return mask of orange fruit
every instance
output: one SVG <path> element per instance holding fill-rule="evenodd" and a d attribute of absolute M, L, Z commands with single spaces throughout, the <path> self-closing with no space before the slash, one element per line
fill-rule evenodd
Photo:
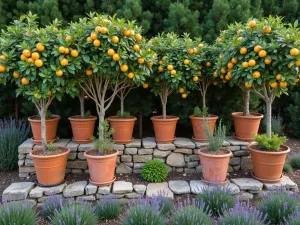
<path fill-rule="evenodd" d="M 67 35 L 65 38 L 66 43 L 67 42 L 71 40 L 72 39 L 70 35 Z"/>
<path fill-rule="evenodd" d="M 6 68 L 6 66 L 4 65 L 0 65 L 0 73 L 5 72 Z"/>
<path fill-rule="evenodd" d="M 87 77 L 88 76 L 92 75 L 93 71 L 93 70 L 90 69 L 86 69 L 85 74 L 86 72 Z"/>
<path fill-rule="evenodd" d="M 36 46 L 37 50 L 41 52 L 45 50 L 45 47 L 42 43 L 38 43 Z"/>
<path fill-rule="evenodd" d="M 36 60 L 40 58 L 40 57 L 39 53 L 35 52 L 33 52 L 31 56 L 32 58 L 32 59 Z"/>
<path fill-rule="evenodd" d="M 93 41 L 93 45 L 96 47 L 99 47 L 101 43 L 100 40 L 97 39 Z"/>
<path fill-rule="evenodd" d="M 160 60 L 159 59 L 158 64 L 162 65 L 160 64 L 163 64 L 163 62 L 164 61 Z"/>
<path fill-rule="evenodd" d="M 194 82 L 197 82 L 199 80 L 198 76 L 194 76 L 193 79 Z"/>
<path fill-rule="evenodd" d="M 114 49 L 109 49 L 107 52 L 107 53 L 109 56 L 113 56 L 115 53 Z"/>
<path fill-rule="evenodd" d="M 163 61 L 167 59 L 166 58 L 168 57 L 164 56 L 162 58 Z"/>
<path fill-rule="evenodd" d="M 255 71 L 256 72 L 253 72 L 252 76 L 254 76 L 252 77 L 256 79 L 260 78 L 261 74 L 259 71 Z"/>
<path fill-rule="evenodd" d="M 221 73 L 225 74 L 226 73 L 226 69 L 222 68 L 221 71 Z"/>
<path fill-rule="evenodd" d="M 184 93 L 185 89 L 184 91 L 184 88 L 179 88 L 179 93 Z"/>
<path fill-rule="evenodd" d="M 91 37 L 87 37 L 87 41 L 90 42 L 94 41 L 92 40 Z"/>
<path fill-rule="evenodd" d="M 247 48 L 246 47 L 242 47 L 240 50 L 240 54 L 244 55 L 245 54 L 247 53 Z"/>
<path fill-rule="evenodd" d="M 243 68 L 248 68 L 249 64 L 248 62 L 243 62 L 242 65 Z"/>
<path fill-rule="evenodd" d="M 159 72 L 163 72 L 164 70 L 164 68 L 160 66 L 159 65 L 158 70 Z"/>
<path fill-rule="evenodd" d="M 222 42 L 222 38 L 218 38 L 217 41 L 219 43 L 221 43 Z"/>
<path fill-rule="evenodd" d="M 96 32 L 101 32 L 102 28 L 101 26 L 96 26 L 95 29 Z"/>
<path fill-rule="evenodd" d="M 187 52 L 189 54 L 193 54 L 194 52 L 194 50 L 192 49 L 188 49 Z"/>
<path fill-rule="evenodd" d="M 187 59 L 185 59 L 184 62 L 185 65 L 187 65 L 191 62 Z"/>
<path fill-rule="evenodd" d="M 286 81 L 281 81 L 279 84 L 281 88 L 286 88 L 288 84 Z"/>
<path fill-rule="evenodd" d="M 282 75 L 281 74 L 277 74 L 276 76 L 276 80 L 281 80 Z"/>
<path fill-rule="evenodd" d="M 60 76 L 59 77 L 63 75 L 63 71 L 61 70 L 57 70 L 56 72 L 56 76 Z"/>
<path fill-rule="evenodd" d="M 139 64 L 143 64 L 145 60 L 143 59 L 145 58 L 140 57 L 139 59 L 138 57 L 138 62 Z"/>
<path fill-rule="evenodd" d="M 58 53 L 64 54 L 65 52 L 65 47 L 64 46 L 60 46 L 58 50 L 60 52 Z"/>
<path fill-rule="evenodd" d="M 134 51 L 139 51 L 140 49 L 139 45 L 135 44 L 134 45 L 133 47 Z"/>
<path fill-rule="evenodd" d="M 196 54 L 200 51 L 196 48 L 193 49 L 194 53 L 195 54 Z"/>
<path fill-rule="evenodd" d="M 153 65 L 153 62 L 149 61 L 150 62 L 147 62 L 148 67 L 150 67 L 150 69 Z"/>
<path fill-rule="evenodd" d="M 129 36 L 130 34 L 130 30 L 127 30 L 127 29 L 123 31 L 123 35 L 125 36 Z"/>
<path fill-rule="evenodd" d="M 295 64 L 296 64 L 297 67 L 300 67 L 300 60 L 297 60 Z"/>
<path fill-rule="evenodd" d="M 298 83 L 300 79 L 298 78 L 294 78 L 294 82 L 297 83 Z"/>
<path fill-rule="evenodd" d="M 31 55 L 31 54 L 30 50 L 26 49 L 24 50 L 23 51 L 23 55 L 27 57 L 30 57 Z"/>
<path fill-rule="evenodd" d="M 73 49 L 72 51 L 71 49 L 71 56 L 74 57 L 78 57 L 79 54 L 77 50 Z"/>
<path fill-rule="evenodd" d="M 28 85 L 29 84 L 29 80 L 25 77 L 24 76 L 21 80 L 22 85 Z"/>
<path fill-rule="evenodd" d="M 276 82 L 270 82 L 269 84 L 271 88 L 277 88 L 278 87 L 278 83 Z"/>
<path fill-rule="evenodd" d="M 20 74 L 15 71 L 13 73 L 13 77 L 16 79 L 20 77 Z"/>
<path fill-rule="evenodd" d="M 27 62 L 30 63 L 34 63 L 34 61 L 31 57 L 27 59 Z"/>
<path fill-rule="evenodd" d="M 264 61 L 265 64 L 267 65 L 271 64 L 272 60 L 271 58 L 265 58 Z"/>
<path fill-rule="evenodd" d="M 240 35 L 242 31 L 241 29 L 237 31 L 237 35 Z"/>
<path fill-rule="evenodd" d="M 145 83 L 141 86 L 143 86 L 143 88 L 147 89 L 149 85 L 147 84 L 149 83 Z"/>
<path fill-rule="evenodd" d="M 170 73 L 172 76 L 176 75 L 176 69 L 175 71 L 174 69 L 170 71 Z"/>
<path fill-rule="evenodd" d="M 221 74 L 220 79 L 224 79 L 224 75 L 222 75 Z"/>
<path fill-rule="evenodd" d="M 48 90 L 47 93 L 48 97 L 49 96 L 52 94 L 51 90 Z"/>
<path fill-rule="evenodd" d="M 168 65 L 167 68 L 169 71 L 173 70 L 174 66 L 173 68 L 173 65 Z"/>
<path fill-rule="evenodd" d="M 187 94 L 185 93 L 184 93 L 181 95 L 183 99 L 187 98 Z"/>
<path fill-rule="evenodd" d="M 142 40 L 142 36 L 140 34 L 136 34 L 135 38 L 137 42 L 138 41 L 141 41 Z"/>
<path fill-rule="evenodd" d="M 295 56 L 297 56 L 299 54 L 299 50 L 296 48 L 292 48 L 290 51 L 290 55 Z"/>
<path fill-rule="evenodd" d="M 272 30 L 270 26 L 265 26 L 264 29 L 264 33 L 267 34 L 271 33 L 271 29 Z"/>
<path fill-rule="evenodd" d="M 34 98 L 38 99 L 39 98 L 39 94 L 38 93 L 34 93 Z"/>
<path fill-rule="evenodd" d="M 98 37 L 96 33 L 94 32 L 93 31 L 90 35 L 91 40 L 95 40 L 99 38 Z"/>
<path fill-rule="evenodd" d="M 253 83 L 249 84 L 251 83 L 245 82 L 245 88 L 249 89 L 250 88 L 253 86 Z"/>
<path fill-rule="evenodd" d="M 114 61 L 119 61 L 120 59 L 120 55 L 116 53 L 112 56 L 112 57 Z"/>
<path fill-rule="evenodd" d="M 106 27 L 102 27 L 100 31 L 102 34 L 106 34 L 107 32 L 107 28 Z"/>
<path fill-rule="evenodd" d="M 69 62 L 68 61 L 66 58 L 62 58 L 60 61 L 60 63 L 63 67 L 67 66 Z"/>
<path fill-rule="evenodd" d="M 227 67 L 229 70 L 233 69 L 234 65 L 232 62 L 229 62 L 227 65 Z"/>
<path fill-rule="evenodd" d="M 258 53 L 261 49 L 262 51 L 262 47 L 260 45 L 256 45 L 254 48 L 254 52 Z"/>
<path fill-rule="evenodd" d="M 238 62 L 236 58 L 232 58 L 231 61 L 233 64 L 237 64 L 237 62 Z"/>
<path fill-rule="evenodd" d="M 39 59 L 38 58 L 35 62 L 35 66 L 39 68 L 43 66 L 43 61 Z"/>
<path fill-rule="evenodd" d="M 289 69 L 290 68 L 292 67 L 290 63 L 287 65 Z"/>
<path fill-rule="evenodd" d="M 256 65 L 256 61 L 252 59 L 248 61 L 248 65 L 251 67 L 252 67 Z"/>
<path fill-rule="evenodd" d="M 128 77 L 129 79 L 133 79 L 135 75 L 133 74 L 135 73 L 132 72 L 128 73 Z"/>
<path fill-rule="evenodd" d="M 215 86 L 219 83 L 216 81 L 214 81 L 213 84 Z"/>
<path fill-rule="evenodd" d="M 69 48 L 65 48 L 64 54 L 69 54 L 70 51 Z"/>
<path fill-rule="evenodd" d="M 7 59 L 5 55 L 0 55 L 0 59 L 5 60 Z"/>
<path fill-rule="evenodd" d="M 216 71 L 213 73 L 214 78 L 215 77 L 218 77 L 218 75 Z"/>
<path fill-rule="evenodd" d="M 256 21 L 254 20 L 250 20 L 252 21 L 249 21 L 248 25 L 250 28 L 254 28 L 256 25 Z"/>
<path fill-rule="evenodd" d="M 134 34 L 136 33 L 132 30 L 130 30 L 130 36 L 136 35 Z"/>
<path fill-rule="evenodd" d="M 211 62 L 206 62 L 206 67 L 211 67 L 212 66 Z"/>
<path fill-rule="evenodd" d="M 20 58 L 23 62 L 24 61 L 28 58 L 23 54 L 20 56 Z"/>
<path fill-rule="evenodd" d="M 264 50 L 260 50 L 258 54 L 260 58 L 261 57 L 262 58 L 267 56 L 267 52 Z"/>
<path fill-rule="evenodd" d="M 111 39 L 114 44 L 115 42 L 115 44 L 119 42 L 119 40 L 118 36 L 113 36 Z"/>
<path fill-rule="evenodd" d="M 225 77 L 226 80 L 231 80 L 232 78 L 232 76 L 230 72 L 228 72 Z"/>
<path fill-rule="evenodd" d="M 203 48 L 204 46 L 201 42 L 199 45 L 198 43 L 198 48 Z"/>
<path fill-rule="evenodd" d="M 239 41 L 243 40 L 243 37 L 239 37 L 237 38 Z"/>
<path fill-rule="evenodd" d="M 126 72 L 128 69 L 128 65 L 124 64 L 123 65 L 122 64 L 120 68 L 122 72 Z"/>

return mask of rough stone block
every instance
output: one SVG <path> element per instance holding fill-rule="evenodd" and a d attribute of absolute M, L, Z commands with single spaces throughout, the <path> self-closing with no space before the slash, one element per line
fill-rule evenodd
<path fill-rule="evenodd" d="M 132 155 L 122 155 L 121 157 L 121 161 L 124 162 L 132 162 Z"/>
<path fill-rule="evenodd" d="M 78 144 L 71 140 L 67 145 L 68 148 L 70 148 L 71 152 L 77 152 L 78 150 L 79 144 Z"/>
<path fill-rule="evenodd" d="M 79 152 L 77 158 L 78 156 L 78 159 L 82 160 L 86 160 L 86 157 L 84 156 L 84 152 Z"/>
<path fill-rule="evenodd" d="M 164 144 L 157 143 L 157 148 L 160 150 L 166 151 L 175 150 L 176 148 L 177 147 L 173 144 L 172 143 Z"/>
<path fill-rule="evenodd" d="M 100 186 L 98 189 L 98 194 L 107 195 L 109 195 L 111 192 L 111 185 L 107 185 L 109 186 Z"/>
<path fill-rule="evenodd" d="M 240 165 L 241 163 L 241 158 L 239 157 L 234 157 L 230 159 L 229 165 Z"/>
<path fill-rule="evenodd" d="M 161 151 L 157 149 L 154 149 L 154 151 L 153 156 L 159 158 L 164 158 L 168 156 L 170 153 L 171 155 L 171 151 Z"/>
<path fill-rule="evenodd" d="M 189 194 L 191 190 L 190 191 L 190 187 L 187 181 L 181 180 L 171 180 L 168 182 L 169 186 L 169 187 L 173 193 L 178 194 Z"/>
<path fill-rule="evenodd" d="M 252 191 L 257 191 L 257 192 L 262 190 L 263 186 L 263 184 L 259 181 L 252 178 L 238 178 L 234 179 L 231 179 L 231 183 L 232 182 L 239 186 L 240 190 L 245 191 L 251 190 Z"/>
<path fill-rule="evenodd" d="M 191 173 L 195 173 L 196 171 L 196 169 L 192 168 L 184 168 L 184 173 L 188 173 L 186 174 Z"/>
<path fill-rule="evenodd" d="M 32 159 L 25 159 L 25 166 L 28 167 L 34 167 L 34 164 Z"/>
<path fill-rule="evenodd" d="M 199 155 L 189 155 L 190 161 L 200 161 Z"/>
<path fill-rule="evenodd" d="M 283 175 L 281 181 L 277 183 L 263 183 L 265 189 L 268 190 L 274 190 L 280 188 L 284 188 L 288 190 L 290 189 L 292 190 L 296 190 L 298 189 L 297 184 L 292 181 L 289 177 Z"/>
<path fill-rule="evenodd" d="M 162 182 L 164 183 L 149 183 L 147 186 L 146 195 L 149 197 L 157 196 L 158 195 L 162 195 L 169 198 L 173 199 L 174 198 L 174 194 L 173 193 L 170 189 L 167 182 Z"/>
<path fill-rule="evenodd" d="M 175 139 L 174 143 L 177 148 L 185 148 L 192 149 L 196 147 L 194 142 L 187 138 L 183 138 L 179 137 Z"/>
<path fill-rule="evenodd" d="M 73 152 L 70 152 L 68 155 L 68 160 L 75 160 L 77 157 L 77 153 Z"/>
<path fill-rule="evenodd" d="M 152 159 L 152 155 L 134 155 L 133 157 L 133 161 L 137 163 L 143 163 L 148 161 Z"/>
<path fill-rule="evenodd" d="M 68 144 L 71 140 L 69 139 L 58 139 L 57 141 L 52 144 L 55 146 L 67 146 Z"/>
<path fill-rule="evenodd" d="M 154 137 L 147 137 L 142 139 L 142 144 L 144 148 L 156 148 L 157 145 L 155 141 Z"/>
<path fill-rule="evenodd" d="M 174 150 L 174 153 L 179 153 L 186 154 L 190 155 L 193 154 L 193 150 L 192 149 L 184 148 L 178 148 Z"/>
<path fill-rule="evenodd" d="M 138 150 L 137 148 L 132 148 L 134 147 L 130 148 L 132 147 L 128 148 L 130 147 L 127 148 L 127 146 L 124 151 L 125 154 L 130 155 L 136 155 Z"/>
<path fill-rule="evenodd" d="M 83 152 L 87 150 L 92 149 L 94 148 L 94 144 L 93 143 L 89 143 L 87 144 L 80 144 L 78 147 L 78 151 L 79 151 Z"/>
<path fill-rule="evenodd" d="M 248 142 L 240 141 L 235 138 L 236 137 L 230 136 L 232 137 L 228 137 L 227 136 L 226 141 L 230 143 L 230 145 L 239 146 L 246 146 L 250 143 Z"/>
<path fill-rule="evenodd" d="M 193 168 L 197 167 L 199 163 L 197 162 L 199 161 L 191 161 L 193 162 L 188 162 L 187 165 L 188 168 Z"/>
<path fill-rule="evenodd" d="M 18 165 L 19 167 L 24 166 L 24 164 L 25 160 L 18 160 Z"/>
<path fill-rule="evenodd" d="M 90 183 L 85 187 L 85 194 L 88 195 L 93 195 L 97 193 L 98 187 L 97 186 Z"/>
<path fill-rule="evenodd" d="M 10 201 L 23 200 L 27 199 L 29 192 L 34 188 L 35 184 L 32 182 L 20 182 L 18 183 L 13 183 L 3 191 L 2 196 L 2 200 L 6 201 Z"/>
<path fill-rule="evenodd" d="M 133 186 L 134 191 L 139 194 L 143 194 L 142 195 L 146 192 L 147 187 L 145 186 L 147 185 L 137 184 Z"/>
<path fill-rule="evenodd" d="M 184 157 L 183 154 L 179 153 L 171 153 L 167 158 L 166 162 L 169 166 L 176 167 L 184 167 L 185 165 Z"/>
<path fill-rule="evenodd" d="M 233 155 L 236 156 L 240 157 L 243 156 L 249 156 L 250 154 L 250 152 L 246 150 L 239 150 L 241 151 L 237 151 L 233 152 Z"/>
<path fill-rule="evenodd" d="M 116 173 L 123 174 L 128 174 L 132 173 L 132 168 L 131 168 L 125 164 L 124 163 L 120 163 L 117 167 L 116 169 Z"/>
<path fill-rule="evenodd" d="M 247 156 L 249 157 L 242 157 L 241 162 L 241 170 L 245 172 L 249 171 L 253 169 L 252 163 L 252 159 L 251 156 Z"/>
<path fill-rule="evenodd" d="M 141 148 L 141 139 L 134 139 L 132 142 L 125 145 L 127 149 L 128 148 Z"/>
<path fill-rule="evenodd" d="M 31 152 L 33 148 L 34 144 L 31 139 L 27 139 L 26 141 L 21 144 L 18 148 L 19 155 L 20 154 L 27 154 Z"/>
<path fill-rule="evenodd" d="M 138 154 L 141 155 L 148 155 L 153 154 L 153 149 L 149 149 L 141 148 L 143 149 L 138 149 Z"/>
<path fill-rule="evenodd" d="M 87 185 L 87 181 L 79 181 L 68 185 L 63 192 L 64 197 L 72 197 L 84 195 L 85 189 L 85 188 Z"/>
<path fill-rule="evenodd" d="M 19 167 L 19 173 L 35 173 L 35 168 L 33 167 Z"/>
<path fill-rule="evenodd" d="M 117 150 L 122 151 L 125 149 L 125 145 L 121 144 L 113 144 L 112 148 L 113 146 L 113 149 Z"/>
<path fill-rule="evenodd" d="M 133 184 L 131 182 L 121 181 L 115 181 L 113 185 L 113 189 L 112 193 L 115 194 L 120 194 L 131 193 L 133 190 Z"/>

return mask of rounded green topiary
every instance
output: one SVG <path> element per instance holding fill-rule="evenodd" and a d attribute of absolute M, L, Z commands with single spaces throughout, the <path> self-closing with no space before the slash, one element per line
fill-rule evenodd
<path fill-rule="evenodd" d="M 151 160 L 147 162 L 146 162 L 144 166 L 142 168 L 141 175 L 143 178 L 145 180 L 149 182 L 161 182 L 165 180 L 167 178 L 168 174 L 168 169 L 166 165 L 162 162 L 158 160 Z"/>

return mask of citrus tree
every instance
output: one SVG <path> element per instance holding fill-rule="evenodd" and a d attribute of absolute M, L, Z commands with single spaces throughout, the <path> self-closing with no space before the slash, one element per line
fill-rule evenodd
<path fill-rule="evenodd" d="M 249 92 L 251 91 L 265 101 L 266 105 L 266 133 L 269 138 L 271 134 L 272 104 L 276 96 L 278 97 L 283 94 L 287 94 L 288 88 L 298 83 L 299 79 L 300 53 L 299 55 L 300 39 L 300 34 L 296 21 L 294 25 L 282 23 L 282 18 L 278 17 L 274 18 L 270 16 L 269 18 L 264 18 L 260 20 L 251 20 L 246 24 L 238 24 L 232 25 L 225 31 L 221 34 L 221 42 L 224 42 L 222 56 L 219 63 L 220 68 L 219 73 L 230 73 L 233 82 L 242 87 L 245 91 L 246 104 L 244 114 L 249 114 Z"/>
<path fill-rule="evenodd" d="M 65 36 L 65 32 L 59 29 L 60 24 L 57 20 L 44 28 L 40 28 L 36 21 L 37 15 L 28 14 L 15 21 L 12 25 L 2 32 L 1 37 L 1 66 L 0 75 L 4 80 L 14 82 L 17 87 L 17 95 L 22 95 L 26 98 L 34 103 L 39 113 L 41 121 L 42 143 L 43 150 L 47 150 L 46 129 L 46 113 L 49 106 L 55 97 L 60 101 L 65 93 L 75 96 L 77 91 L 75 86 L 76 82 L 73 78 L 76 69 L 76 65 L 80 65 L 79 61 L 72 53 L 71 48 L 75 50 L 75 46 L 68 48 L 71 44 L 70 36 Z M 59 45 L 65 45 L 67 50 L 63 53 L 59 52 Z"/>
<path fill-rule="evenodd" d="M 78 48 L 80 53 L 81 65 L 81 71 L 78 75 L 79 86 L 84 91 L 87 96 L 95 102 L 97 111 L 99 118 L 99 129 L 101 129 L 101 125 L 104 120 L 106 110 L 110 107 L 116 95 L 120 93 L 124 101 L 124 90 L 132 87 L 132 82 L 137 83 L 143 83 L 145 80 L 145 76 L 149 76 L 151 72 L 151 68 L 149 64 L 153 63 L 153 53 L 151 50 L 147 51 L 144 47 L 145 42 L 140 34 L 142 30 L 133 22 L 108 16 L 91 13 L 88 18 L 82 18 L 76 23 L 71 23 L 68 32 L 77 34 Z"/>
<path fill-rule="evenodd" d="M 168 97 L 173 91 L 178 90 L 182 98 L 186 98 L 188 95 L 190 90 L 195 88 L 199 79 L 200 75 L 199 67 L 202 62 L 202 45 L 198 45 L 200 41 L 198 40 L 193 40 L 186 34 L 181 37 L 173 33 L 167 33 L 165 34 L 161 34 L 150 40 L 153 50 L 157 53 L 158 63 L 155 67 L 154 76 L 151 76 L 150 83 L 152 92 L 160 97 L 162 105 L 162 115 L 165 120 L 167 116 L 166 108 Z M 147 89 L 148 83 L 146 83 L 142 86 Z"/>

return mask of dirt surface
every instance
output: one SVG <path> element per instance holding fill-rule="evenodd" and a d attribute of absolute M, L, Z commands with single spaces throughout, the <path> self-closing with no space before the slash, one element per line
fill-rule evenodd
<path fill-rule="evenodd" d="M 41 151 L 37 151 L 32 154 L 34 155 L 41 156 L 53 156 L 65 153 L 66 151 L 67 153 L 67 148 L 62 148 L 58 147 L 54 150 Z"/>
<path fill-rule="evenodd" d="M 96 156 L 104 156 L 114 154 L 118 151 L 116 150 L 110 150 L 104 153 L 105 152 L 101 152 L 97 149 L 94 149 L 89 151 L 88 150 L 87 155 Z"/>

